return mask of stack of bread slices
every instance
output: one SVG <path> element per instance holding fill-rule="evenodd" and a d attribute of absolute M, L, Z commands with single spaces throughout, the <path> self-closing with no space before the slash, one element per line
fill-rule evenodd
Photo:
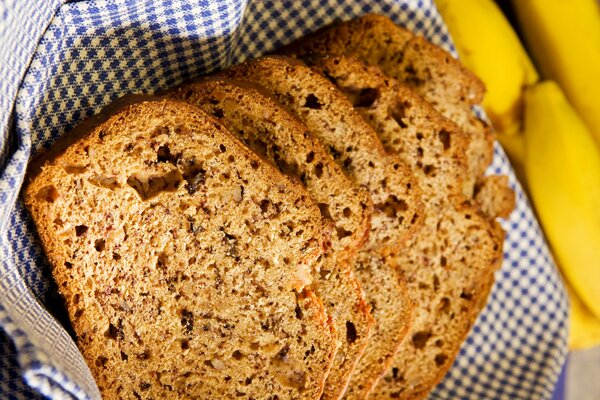
<path fill-rule="evenodd" d="M 503 231 L 494 219 L 507 216 L 515 204 L 506 177 L 482 175 L 492 158 L 493 133 L 489 125 L 474 116 L 471 108 L 482 100 L 484 88 L 479 80 L 446 52 L 380 16 L 369 15 L 319 31 L 280 50 L 280 54 L 253 60 L 161 93 L 160 97 L 128 96 L 79 126 L 32 164 L 24 198 L 36 225 L 76 335 L 77 342 L 105 399 L 220 398 L 274 399 L 413 399 L 426 397 L 450 367 L 462 343 L 486 301 L 502 258 Z"/>

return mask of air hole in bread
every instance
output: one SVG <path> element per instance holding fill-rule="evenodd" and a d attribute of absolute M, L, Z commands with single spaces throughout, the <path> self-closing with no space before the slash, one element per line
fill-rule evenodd
<path fill-rule="evenodd" d="M 150 383 L 145 382 L 141 382 L 139 386 L 140 390 L 142 391 L 146 391 L 150 389 L 151 385 Z"/>
<path fill-rule="evenodd" d="M 417 150 L 417 157 L 423 157 L 424 153 L 424 151 L 422 147 L 418 147 Z"/>
<path fill-rule="evenodd" d="M 313 109 L 321 109 L 322 105 L 314 94 L 310 94 L 306 97 L 304 107 L 310 108 Z"/>
<path fill-rule="evenodd" d="M 96 250 L 96 251 L 100 252 L 104 251 L 106 243 L 104 239 L 98 239 L 96 240 L 95 241 L 94 246 Z"/>
<path fill-rule="evenodd" d="M 445 256 L 441 256 L 440 260 L 440 264 L 443 268 L 444 267 L 447 265 L 447 258 Z"/>
<path fill-rule="evenodd" d="M 393 368 L 392 369 L 392 375 L 394 380 L 397 381 L 403 381 L 404 379 L 403 375 L 401 374 L 399 368 L 395 367 Z"/>
<path fill-rule="evenodd" d="M 345 207 L 343 210 L 343 216 L 347 218 L 351 217 L 352 216 L 352 212 L 350 208 L 349 207 Z"/>
<path fill-rule="evenodd" d="M 109 326 L 104 335 L 107 338 L 113 340 L 118 340 L 116 339 L 122 340 L 124 337 L 124 335 L 121 324 L 123 324 L 121 320 L 120 323 L 118 327 L 111 323 L 109 323 Z"/>
<path fill-rule="evenodd" d="M 249 377 L 245 379 L 244 384 L 247 386 L 251 384 L 253 379 L 250 377 Z"/>
<path fill-rule="evenodd" d="M 108 358 L 107 358 L 103 356 L 98 356 L 95 361 L 95 365 L 98 367 L 105 367 L 107 362 L 108 362 Z"/>
<path fill-rule="evenodd" d="M 440 287 L 440 282 L 438 277 L 435 273 L 433 276 L 433 287 L 434 291 L 438 291 Z"/>
<path fill-rule="evenodd" d="M 460 298 L 464 299 L 468 301 L 474 300 L 473 299 L 473 294 L 467 291 L 463 290 L 460 296 Z"/>
<path fill-rule="evenodd" d="M 447 131 L 443 129 L 438 133 L 438 136 L 443 145 L 444 150 L 448 150 L 450 148 L 451 144 L 450 133 Z"/>
<path fill-rule="evenodd" d="M 445 354 L 441 353 L 435 356 L 434 360 L 437 366 L 439 367 L 443 365 L 447 359 L 447 357 Z"/>
<path fill-rule="evenodd" d="M 315 155 L 313 151 L 311 151 L 307 154 L 306 159 L 306 161 L 307 163 L 311 163 L 314 159 Z"/>
<path fill-rule="evenodd" d="M 411 225 L 416 223 L 417 219 L 418 219 L 418 215 L 416 212 L 411 219 L 410 223 Z"/>
<path fill-rule="evenodd" d="M 321 213 L 322 217 L 328 219 L 332 219 L 332 217 L 329 210 L 328 205 L 327 203 L 318 203 L 318 206 Z"/>
<path fill-rule="evenodd" d="M 138 354 L 137 353 L 137 358 L 141 360 L 148 360 L 151 358 L 151 354 L 150 350 L 147 349 L 142 352 Z"/>
<path fill-rule="evenodd" d="M 232 357 L 236 360 L 241 360 L 244 356 L 242 352 L 238 350 L 237 350 L 232 353 Z"/>
<path fill-rule="evenodd" d="M 260 208 L 263 213 L 267 213 L 268 212 L 271 205 L 272 205 L 271 201 L 267 199 L 263 199 L 260 203 Z"/>
<path fill-rule="evenodd" d="M 345 87 L 341 88 L 343 92 L 350 102 L 355 107 L 360 107 L 365 108 L 370 107 L 376 102 L 379 97 L 380 93 L 377 88 L 361 88 Z"/>
<path fill-rule="evenodd" d="M 225 153 L 226 151 L 226 146 L 222 144 L 220 144 L 219 147 L 219 149 L 221 153 Z"/>
<path fill-rule="evenodd" d="M 182 339 L 180 343 L 180 346 L 182 350 L 186 350 L 190 348 L 189 344 L 189 340 L 185 339 Z"/>
<path fill-rule="evenodd" d="M 83 235 L 88 231 L 89 227 L 85 225 L 77 225 L 75 228 L 76 236 L 79 237 Z"/>
<path fill-rule="evenodd" d="M 415 333 L 412 337 L 412 342 L 415 348 L 420 349 L 424 348 L 426 346 L 427 342 L 431 336 L 432 335 L 430 331 L 422 331 Z"/>
<path fill-rule="evenodd" d="M 175 155 L 171 154 L 170 147 L 167 145 L 163 145 L 158 148 L 157 153 L 157 162 L 162 163 L 170 163 L 176 165 L 177 161 L 180 156 L 180 154 Z"/>
<path fill-rule="evenodd" d="M 295 309 L 295 314 L 297 319 L 301 320 L 303 317 L 303 312 L 301 307 L 299 306 L 301 305 L 297 305 Z"/>
<path fill-rule="evenodd" d="M 404 118 L 406 118 L 406 104 L 408 104 L 404 102 L 400 103 L 400 102 L 393 107 L 388 111 L 391 116 L 396 122 L 400 127 L 401 129 L 405 129 L 409 126 L 404 122 Z"/>
<path fill-rule="evenodd" d="M 275 161 L 279 169 L 282 173 L 292 177 L 298 176 L 299 172 L 299 168 L 297 164 L 293 162 L 289 163 L 285 160 L 276 156 L 275 157 Z"/>
<path fill-rule="evenodd" d="M 122 258 L 121 257 L 119 253 L 113 252 L 112 258 L 114 259 L 112 260 L 118 261 Z"/>
<path fill-rule="evenodd" d="M 448 297 L 444 297 L 440 300 L 439 307 L 440 311 L 444 313 L 446 313 L 450 311 L 450 300 Z"/>
<path fill-rule="evenodd" d="M 347 342 L 351 344 L 355 342 L 357 338 L 357 333 L 355 325 L 350 321 L 346 321 L 346 336 Z"/>
<path fill-rule="evenodd" d="M 212 111 L 212 115 L 216 118 L 220 119 L 224 117 L 224 110 L 220 108 L 215 108 L 213 112 Z"/>
<path fill-rule="evenodd" d="M 375 208 L 379 210 L 384 212 L 389 218 L 393 218 L 397 217 L 397 214 L 403 212 L 407 211 L 408 207 L 407 203 L 403 200 L 398 198 L 394 195 L 389 195 L 384 204 L 376 204 Z"/>
<path fill-rule="evenodd" d="M 314 172 L 317 178 L 321 178 L 323 174 L 323 165 L 320 161 L 314 168 Z"/>
<path fill-rule="evenodd" d="M 58 199 L 59 195 L 58 191 L 54 185 L 48 185 L 39 190 L 37 194 L 36 193 L 36 198 L 52 203 Z"/>
<path fill-rule="evenodd" d="M 121 351 L 120 354 L 121 360 L 123 361 L 127 361 L 129 357 L 128 356 L 125 352 Z"/>
<path fill-rule="evenodd" d="M 445 342 L 441 339 L 437 339 L 434 344 L 435 344 L 436 347 L 442 347 L 444 343 Z"/>
<path fill-rule="evenodd" d="M 341 239 L 348 237 L 352 235 L 352 231 L 349 231 L 345 229 L 342 227 L 336 227 L 336 230 L 338 238 Z"/>
<path fill-rule="evenodd" d="M 74 266 L 73 265 L 71 262 L 65 261 L 64 264 L 65 268 L 70 269 Z"/>

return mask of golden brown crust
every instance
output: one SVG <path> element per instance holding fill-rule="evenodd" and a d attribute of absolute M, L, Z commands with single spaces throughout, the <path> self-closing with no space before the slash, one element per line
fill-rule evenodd
<path fill-rule="evenodd" d="M 122 110 L 99 125 L 77 135 L 66 149 L 41 157 L 39 169 L 31 177 L 25 191 L 25 201 L 37 227 L 77 336 L 77 342 L 105 398 L 198 396 L 203 398 L 260 397 L 266 393 L 284 398 L 318 399 L 335 352 L 335 330 L 319 299 L 306 287 L 310 282 L 310 271 L 323 251 L 325 233 L 319 210 L 304 189 L 258 158 L 215 121 L 193 106 L 172 100 L 137 103 Z"/>

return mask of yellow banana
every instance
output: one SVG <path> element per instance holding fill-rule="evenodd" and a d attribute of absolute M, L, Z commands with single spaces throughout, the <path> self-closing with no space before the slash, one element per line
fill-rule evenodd
<path fill-rule="evenodd" d="M 600 319 L 595 316 L 583 303 L 578 297 L 575 292 L 567 286 L 570 300 L 570 324 L 569 347 L 572 349 L 585 349 L 600 345 Z"/>
<path fill-rule="evenodd" d="M 596 317 L 600 317 L 600 150 L 594 144 L 593 138 L 586 126 L 568 102 L 559 86 L 554 81 L 547 81 L 529 88 L 525 94 L 525 124 L 524 128 L 526 152 L 525 169 L 530 192 L 539 217 L 558 263 L 565 277 L 584 304 Z"/>
<path fill-rule="evenodd" d="M 463 63 L 482 79 L 488 89 L 483 104 L 491 121 L 497 130 L 506 134 L 516 134 L 520 130 L 522 118 L 522 95 L 523 87 L 538 82 L 538 75 L 520 41 L 501 11 L 493 0 L 436 0 L 436 4 L 448 27 Z"/>
<path fill-rule="evenodd" d="M 525 39 L 540 72 L 544 78 L 555 80 L 563 89 L 567 97 L 589 128 L 600 147 L 600 80 L 598 76 L 600 72 L 600 6 L 597 0 L 512 0 Z"/>

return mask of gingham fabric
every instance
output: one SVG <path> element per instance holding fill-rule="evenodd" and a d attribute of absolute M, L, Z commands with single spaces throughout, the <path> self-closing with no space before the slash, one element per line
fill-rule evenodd
<path fill-rule="evenodd" d="M 104 0 L 71 2 L 44 0 L 0 0 L 0 323 L 5 332 L 0 331 L 0 398 L 19 399 L 39 398 L 41 393 L 55 399 L 99 399 L 99 392 L 66 327 L 65 313 L 49 275 L 49 268 L 42 254 L 31 222 L 18 197 L 28 160 L 80 121 L 122 94 L 134 92 L 152 92 L 245 59 L 258 56 L 335 20 L 352 18 L 367 12 L 382 13 L 454 53 L 454 49 L 443 22 L 431 0 L 315 0 L 293 1 Z M 496 145 L 494 162 L 489 172 L 507 174 L 517 194 L 517 206 L 510 219 L 502 223 L 506 230 L 505 259 L 487 306 L 461 349 L 452 369 L 431 395 L 431 399 L 549 399 L 566 355 L 567 303 L 565 292 L 537 222 L 502 149 Z"/>

